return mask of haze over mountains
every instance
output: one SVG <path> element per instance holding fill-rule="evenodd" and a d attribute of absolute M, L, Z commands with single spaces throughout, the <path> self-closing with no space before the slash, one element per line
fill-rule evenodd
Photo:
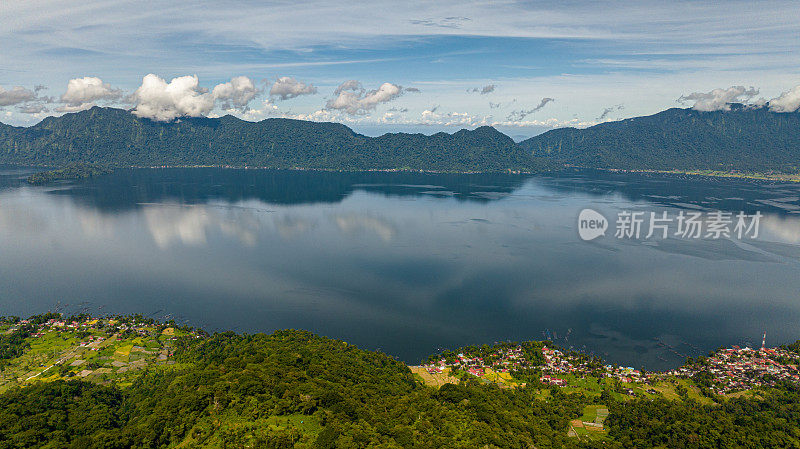
<path fill-rule="evenodd" d="M 776 171 L 796 174 L 800 165 L 800 112 L 776 113 L 764 108 L 734 107 L 729 111 L 710 112 L 673 108 L 654 115 L 604 123 L 585 129 L 565 128 L 552 130 L 519 143 L 491 127 L 430 135 L 398 133 L 369 137 L 356 133 L 345 125 L 275 118 L 250 123 L 231 116 L 216 118 L 185 118 L 170 124 L 137 117 L 123 109 L 94 107 L 90 110 L 48 118 L 33 126 L 25 128 L 0 124 L 0 163 L 57 166 L 72 162 L 89 162 L 117 166 L 190 166 L 199 165 L 348 170 L 393 169 L 490 172 L 512 170 L 535 171 L 567 165 L 599 168 L 646 169 Z"/>

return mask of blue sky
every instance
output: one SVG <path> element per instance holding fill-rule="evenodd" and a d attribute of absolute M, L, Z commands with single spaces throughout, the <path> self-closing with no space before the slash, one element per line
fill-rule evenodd
<path fill-rule="evenodd" d="M 144 117 L 148 100 L 153 108 L 178 107 L 171 116 L 233 114 L 248 120 L 284 117 L 339 121 L 368 134 L 402 130 L 430 133 L 490 124 L 513 136 L 532 135 L 557 126 L 587 126 L 602 121 L 654 113 L 670 107 L 691 107 L 693 102 L 678 103 L 678 97 L 738 86 L 749 88 L 742 100 L 772 99 L 800 85 L 800 6 L 795 2 L 702 2 L 599 2 L 465 1 L 409 2 L 260 2 L 252 1 L 178 2 L 5 0 L 0 5 L 0 118 L 1 122 L 28 126 L 47 116 L 96 104 L 138 109 Z M 242 75 L 253 84 L 234 94 L 248 103 L 229 108 L 232 98 L 204 92 Z M 172 78 L 195 74 L 198 83 L 180 86 L 194 104 L 189 109 L 163 103 L 179 103 Z M 295 96 L 269 95 L 278 77 L 290 77 L 294 86 L 314 86 Z M 150 91 L 136 93 L 148 73 L 165 80 Z M 69 80 L 89 78 L 71 87 L 75 90 L 65 97 Z M 361 85 L 337 91 L 337 87 L 352 79 Z"/>

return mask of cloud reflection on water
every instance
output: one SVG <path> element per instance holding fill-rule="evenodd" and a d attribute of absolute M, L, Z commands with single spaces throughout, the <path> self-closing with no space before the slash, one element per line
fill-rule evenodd
<path fill-rule="evenodd" d="M 227 184 L 205 178 L 201 171 L 178 184 L 202 191 L 236 191 L 235 196 L 142 197 L 133 186 L 118 190 L 62 189 L 57 192 L 31 188 L 0 190 L 0 283 L 7 286 L 0 312 L 29 313 L 45 310 L 57 301 L 108 304 L 107 311 L 132 312 L 165 309 L 211 328 L 262 331 L 286 327 L 300 327 L 386 351 L 413 362 L 438 347 L 510 339 L 540 338 L 546 328 L 571 337 L 558 343 L 583 347 L 620 361 L 635 355 L 650 367 L 679 361 L 657 341 L 682 344 L 684 352 L 740 342 L 767 327 L 774 342 L 800 337 L 796 322 L 800 318 L 798 250 L 800 218 L 771 211 L 763 220 L 763 238 L 744 246 L 725 241 L 685 241 L 670 239 L 650 245 L 608 238 L 596 243 L 580 242 L 574 225 L 578 211 L 591 205 L 610 215 L 621 209 L 674 209 L 670 201 L 699 201 L 699 194 L 687 194 L 687 184 L 662 187 L 663 199 L 646 199 L 642 193 L 652 194 L 646 184 L 616 183 L 611 190 L 598 189 L 598 183 L 572 178 L 532 178 L 510 189 L 499 177 L 498 199 L 488 200 L 486 181 L 470 190 L 468 181 L 423 178 L 401 187 L 382 182 L 380 191 L 355 190 L 335 202 L 266 201 L 273 193 L 240 193 L 239 178 Z M 359 181 L 359 176 L 339 173 L 340 178 L 321 198 L 336 197 L 348 180 Z M 446 190 L 461 192 L 454 198 L 419 193 L 450 180 Z M 177 181 L 150 173 L 147 185 Z M 735 191 L 726 198 L 747 198 L 753 192 Z M 484 198 L 463 201 L 474 190 Z"/>

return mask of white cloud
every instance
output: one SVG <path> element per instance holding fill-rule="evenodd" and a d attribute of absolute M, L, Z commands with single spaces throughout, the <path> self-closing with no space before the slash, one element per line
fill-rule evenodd
<path fill-rule="evenodd" d="M 356 80 L 349 80 L 340 84 L 334 92 L 335 95 L 339 95 L 342 92 L 348 90 L 358 91 L 359 90 L 364 90 L 360 82 Z"/>
<path fill-rule="evenodd" d="M 380 118 L 374 119 L 369 116 L 352 116 L 340 111 L 322 108 L 308 113 L 302 112 L 281 111 L 278 106 L 267 99 L 260 108 L 250 108 L 242 114 L 242 118 L 249 120 L 259 120 L 267 118 L 281 118 L 319 122 L 335 122 L 347 124 L 380 123 Z"/>
<path fill-rule="evenodd" d="M 309 0 L 302 9 L 291 2 L 252 3 L 246 8 L 232 8 L 225 2 L 206 4 L 204 8 L 187 8 L 176 4 L 153 10 L 146 10 L 133 0 L 116 1 L 84 0 L 81 8 L 51 8 L 43 13 L 42 4 L 54 6 L 59 3 L 55 0 L 37 2 L 0 2 L 0 36 L 13 36 L 23 45 L 8 48 L 9 52 L 22 53 L 44 43 L 63 46 L 65 38 L 71 37 L 70 44 L 111 54 L 130 49 L 119 45 L 136 40 L 145 50 L 156 49 L 161 41 L 161 33 L 144 33 L 140 31 L 169 27 L 173 32 L 212 37 L 223 42 L 251 42 L 264 48 L 301 49 L 332 42 L 373 42 L 386 35 L 399 36 L 456 35 L 567 39 L 600 39 L 617 44 L 633 42 L 651 52 L 671 50 L 689 52 L 742 48 L 775 51 L 796 48 L 796 43 L 786 37 L 797 32 L 796 3 L 790 0 L 774 0 L 767 9 L 761 2 L 730 0 L 724 8 L 712 2 L 681 2 L 679 10 L 670 2 L 646 0 L 632 4 L 628 2 L 571 2 L 567 4 L 539 2 L 515 2 L 411 1 L 403 8 L 388 0 L 332 6 L 324 0 Z M 681 21 L 681 26 L 663 18 L 677 15 Z M 748 17 L 734 28 L 730 25 L 742 17 Z M 454 20 L 458 27 L 440 26 Z M 375 11 L 391 11 L 391 14 L 376 14 Z M 191 48 L 201 58 L 208 56 Z M 458 17 L 451 14 L 454 9 L 460 10 Z M 57 25 L 70 23 L 68 29 Z"/>
<path fill-rule="evenodd" d="M 212 93 L 213 98 L 221 102 L 220 106 L 224 109 L 231 109 L 246 110 L 248 103 L 256 97 L 262 91 L 257 88 L 252 80 L 245 76 L 233 77 L 230 82 L 219 84 L 213 88 Z"/>
<path fill-rule="evenodd" d="M 319 67 L 299 69 L 295 76 L 314 76 L 321 81 L 339 75 L 341 71 L 324 68 L 330 64 L 360 63 L 350 67 L 356 80 L 370 67 L 363 59 L 364 48 L 386 60 L 400 60 L 412 75 L 423 59 L 394 51 L 409 42 L 434 34 L 444 36 L 475 36 L 552 39 L 565 51 L 577 48 L 577 56 L 595 61 L 594 89 L 580 106 L 567 106 L 568 96 L 555 91 L 563 120 L 575 113 L 594 118 L 605 107 L 620 101 L 618 94 L 630 91 L 625 84 L 600 84 L 609 74 L 630 73 L 650 83 L 655 96 L 642 91 L 636 101 L 625 100 L 631 113 L 650 112 L 669 107 L 680 94 L 741 83 L 742 79 L 762 88 L 768 98 L 777 96 L 800 71 L 800 59 L 785 57 L 798 53 L 800 24 L 796 19 L 797 1 L 777 0 L 769 3 L 734 0 L 725 3 L 681 1 L 679 9 L 669 2 L 646 0 L 632 4 L 625 2 L 598 3 L 506 2 L 413 1 L 399 10 L 390 0 L 332 5 L 322 0 L 311 0 L 302 9 L 290 2 L 249 3 L 247 8 L 232 8 L 225 1 L 188 8 L 175 3 L 151 10 L 132 0 L 113 1 L 84 0 L 79 8 L 59 8 L 56 0 L 34 2 L 0 2 L 0 40 L 5 66 L 20 68 L 4 72 L 5 85 L 25 85 L 37 73 L 45 83 L 61 82 L 70 73 L 81 73 L 88 63 L 104 77 L 139 79 L 143 61 L 148 60 L 153 73 L 169 73 L 177 64 L 197 68 L 202 79 L 227 79 L 228 73 L 263 73 L 268 67 Z M 455 97 L 482 80 L 471 80 L 448 99 L 444 89 L 426 89 L 433 97 L 424 102 L 443 101 L 456 110 L 479 112 Z M 436 55 L 447 63 L 440 68 L 442 81 L 448 84 L 465 76 L 461 63 L 447 54 Z M 536 65 L 523 50 L 518 57 L 496 58 L 498 67 Z M 194 37 L 193 45 L 170 45 L 162 30 Z M 267 57 L 231 60 L 229 51 L 243 48 Z M 476 52 L 475 61 L 496 47 L 492 44 L 456 49 Z M 541 72 L 526 67 L 519 71 L 501 70 L 518 79 Z M 502 91 L 523 98 L 523 88 L 514 90 L 504 76 Z M 439 26 L 454 16 L 471 17 L 456 27 Z M 671 89 L 663 99 L 664 85 L 655 85 L 666 72 Z M 580 62 L 558 67 L 557 72 L 573 72 Z M 396 78 L 391 81 L 410 86 L 411 80 Z M 213 45 L 223 51 L 196 51 Z M 119 85 L 132 91 L 137 85 Z M 692 82 L 679 85 L 689 75 Z M 307 50 L 318 56 L 310 59 Z M 392 14 L 374 14 L 384 10 Z"/>
<path fill-rule="evenodd" d="M 70 113 L 82 111 L 87 110 L 95 106 L 95 103 L 89 102 L 87 103 L 82 103 L 74 105 L 68 104 L 63 105 L 55 108 L 54 111 L 60 113 Z"/>
<path fill-rule="evenodd" d="M 248 108 L 244 113 L 245 116 L 252 119 L 257 119 L 274 116 L 279 114 L 279 108 L 268 99 L 266 99 L 263 104 L 261 108 Z"/>
<path fill-rule="evenodd" d="M 367 91 L 362 87 L 361 83 L 355 80 L 350 80 L 343 83 L 336 89 L 334 93 L 337 97 L 327 102 L 326 107 L 329 109 L 340 110 L 352 115 L 363 115 L 376 108 L 378 104 L 385 103 L 390 101 L 402 95 L 403 91 L 403 87 L 390 83 L 384 83 L 376 90 Z"/>
<path fill-rule="evenodd" d="M 747 88 L 743 86 L 733 86 L 727 89 L 716 88 L 709 92 L 694 92 L 688 95 L 682 95 L 677 101 L 682 103 L 688 101 L 695 101 L 692 109 L 700 111 L 729 111 L 731 103 L 746 103 L 758 94 L 759 90 L 753 87 Z"/>
<path fill-rule="evenodd" d="M 402 118 L 402 114 L 395 112 L 385 112 L 381 118 L 380 117 L 379 122 L 384 123 L 392 123 L 396 122 Z"/>
<path fill-rule="evenodd" d="M 510 121 L 495 122 L 491 123 L 491 126 L 514 127 L 520 128 L 537 127 L 560 128 L 568 127 L 585 128 L 599 124 L 597 121 L 585 120 L 581 120 L 577 118 L 563 120 L 556 118 L 549 118 L 542 120 Z"/>
<path fill-rule="evenodd" d="M 121 98 L 123 92 L 119 89 L 116 89 L 105 83 L 100 78 L 94 77 L 84 77 L 69 80 L 66 91 L 61 97 L 61 101 L 72 107 L 77 107 L 83 104 L 90 103 L 100 100 L 113 100 Z"/>
<path fill-rule="evenodd" d="M 170 121 L 183 116 L 196 117 L 207 115 L 214 107 L 214 96 L 199 87 L 199 81 L 197 75 L 177 77 L 168 82 L 154 74 L 148 74 L 143 78 L 142 85 L 134 92 L 133 97 L 136 106 L 133 112 L 136 116 L 159 121 Z"/>
<path fill-rule="evenodd" d="M 15 105 L 26 102 L 35 100 L 37 97 L 35 92 L 20 86 L 16 86 L 9 90 L 6 90 L 0 86 L 0 106 L 6 106 Z"/>
<path fill-rule="evenodd" d="M 324 109 L 320 109 L 311 113 L 305 114 L 287 114 L 283 116 L 286 118 L 290 118 L 298 120 L 303 120 L 319 122 L 335 122 L 350 121 L 345 119 L 335 112 Z"/>
<path fill-rule="evenodd" d="M 788 91 L 782 93 L 779 97 L 769 100 L 769 107 L 772 112 L 792 112 L 797 111 L 800 107 L 800 85 L 798 85 Z"/>
<path fill-rule="evenodd" d="M 451 112 L 443 113 L 437 112 L 439 107 L 435 107 L 422 112 L 418 124 L 425 125 L 448 126 L 457 126 L 474 127 L 487 125 L 491 124 L 492 115 L 482 116 L 466 113 Z"/>
<path fill-rule="evenodd" d="M 595 125 L 599 122 L 593 121 L 585 121 L 575 118 L 567 120 L 561 120 L 556 118 L 552 118 L 541 120 L 513 120 L 497 121 L 490 115 L 476 115 L 468 113 L 449 112 L 445 113 L 437 112 L 438 107 L 423 111 L 418 121 L 404 121 L 405 124 L 424 125 L 447 127 L 457 126 L 471 128 L 482 126 L 523 128 L 534 127 L 539 128 L 543 127 L 552 128 L 572 127 L 583 128 Z"/>
<path fill-rule="evenodd" d="M 439 18 L 415 19 L 408 21 L 412 24 L 425 26 L 427 27 L 450 28 L 456 29 L 461 28 L 462 24 L 472 20 L 468 17 L 458 16 L 447 16 L 449 17 Z"/>
<path fill-rule="evenodd" d="M 466 112 L 441 112 L 439 106 L 433 106 L 422 111 L 418 118 L 406 118 L 389 110 L 378 119 L 377 123 L 396 125 L 428 126 L 446 128 L 454 127 L 473 128 L 481 126 L 527 128 L 552 128 L 571 127 L 584 128 L 598 124 L 598 121 L 588 121 L 575 118 L 564 120 L 556 118 L 551 118 L 540 120 L 494 120 L 492 115 L 483 115 Z"/>
<path fill-rule="evenodd" d="M 292 77 L 288 77 L 284 76 L 277 79 L 270 89 L 270 96 L 277 97 L 283 100 L 294 98 L 304 95 L 317 94 L 317 88 L 311 84 L 306 84 Z"/>

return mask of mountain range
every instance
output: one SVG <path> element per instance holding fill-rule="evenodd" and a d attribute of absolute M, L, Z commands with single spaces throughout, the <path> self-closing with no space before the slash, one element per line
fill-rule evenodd
<path fill-rule="evenodd" d="M 552 130 L 521 142 L 520 146 L 536 155 L 552 157 L 558 163 L 587 167 L 604 168 L 667 170 L 736 170 L 758 172 L 772 171 L 797 174 L 800 167 L 800 112 L 782 113 L 771 112 L 766 108 L 756 108 L 733 105 L 730 111 L 717 111 L 709 112 L 675 108 L 652 115 L 604 123 L 585 129 L 565 128 Z"/>
<path fill-rule="evenodd" d="M 496 172 L 508 170 L 534 172 L 568 165 L 597 168 L 669 170 L 739 170 L 757 172 L 797 173 L 800 166 L 800 112 L 776 113 L 763 108 L 735 106 L 729 111 L 706 112 L 674 108 L 653 115 L 603 123 L 586 129 L 566 128 L 552 130 L 518 143 L 506 135 L 489 126 L 452 133 L 421 134 L 391 133 L 376 137 L 362 136 L 344 125 L 277 118 L 248 122 L 229 115 L 218 118 L 187 118 L 167 123 L 137 117 L 123 109 L 94 107 L 88 110 L 45 119 L 29 128 L 0 124 L 0 164 L 59 166 L 80 161 L 114 166 L 224 166 L 342 170 L 414 170 Z"/>

